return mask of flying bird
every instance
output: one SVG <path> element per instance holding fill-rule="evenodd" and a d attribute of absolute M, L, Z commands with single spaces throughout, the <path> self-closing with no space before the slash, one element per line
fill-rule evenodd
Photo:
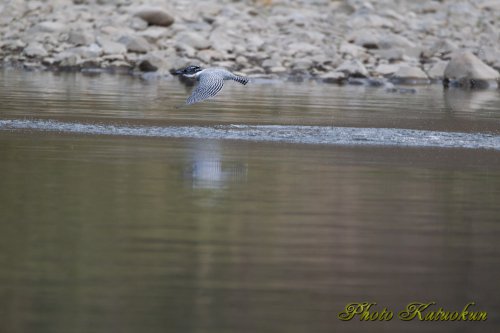
<path fill-rule="evenodd" d="M 211 68 L 203 69 L 198 66 L 189 66 L 185 68 L 175 71 L 174 74 L 197 79 L 198 83 L 191 94 L 186 101 L 186 105 L 189 105 L 197 103 L 214 96 L 223 88 L 224 82 L 226 80 L 233 80 L 242 84 L 245 85 L 250 81 L 247 77 L 236 75 L 223 68 Z"/>

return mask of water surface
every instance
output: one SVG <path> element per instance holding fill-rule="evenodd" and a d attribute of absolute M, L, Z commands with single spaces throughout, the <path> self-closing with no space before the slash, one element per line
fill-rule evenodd
<path fill-rule="evenodd" d="M 144 81 L 123 76 L 4 72 L 0 76 L 0 326 L 1 332 L 292 332 L 492 332 L 499 326 L 500 232 L 500 154 L 498 150 L 500 96 L 497 91 L 463 92 L 441 90 L 436 87 L 419 87 L 416 94 L 388 94 L 383 89 L 308 84 L 281 84 L 227 85 L 218 99 L 188 108 L 176 109 L 189 92 L 174 80 Z M 436 323 L 391 321 L 383 323 L 341 322 L 335 317 L 349 302 L 372 301 L 398 312 L 412 301 L 434 302 L 447 309 L 459 312 L 470 300 L 477 303 L 474 309 L 488 312 L 487 322 Z"/>

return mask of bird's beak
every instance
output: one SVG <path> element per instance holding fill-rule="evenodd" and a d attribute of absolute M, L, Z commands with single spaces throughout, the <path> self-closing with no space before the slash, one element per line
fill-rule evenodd
<path fill-rule="evenodd" d="M 183 74 L 183 70 L 177 70 L 172 74 L 177 75 L 182 75 Z"/>

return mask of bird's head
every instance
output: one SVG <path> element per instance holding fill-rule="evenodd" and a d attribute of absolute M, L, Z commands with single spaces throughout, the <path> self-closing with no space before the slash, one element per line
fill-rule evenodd
<path fill-rule="evenodd" d="M 183 69 L 178 70 L 173 73 L 177 75 L 182 75 L 187 77 L 191 77 L 196 76 L 194 75 L 202 70 L 201 67 L 192 65 L 190 66 L 188 66 Z"/>

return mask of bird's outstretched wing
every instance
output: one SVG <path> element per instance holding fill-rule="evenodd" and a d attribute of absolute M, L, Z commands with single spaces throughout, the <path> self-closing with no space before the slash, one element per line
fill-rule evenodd
<path fill-rule="evenodd" d="M 212 75 L 204 75 L 200 77 L 198 84 L 193 91 L 190 97 L 186 100 L 186 104 L 188 105 L 200 102 L 208 98 L 215 96 L 222 88 L 224 84 L 223 78 L 218 76 Z"/>

